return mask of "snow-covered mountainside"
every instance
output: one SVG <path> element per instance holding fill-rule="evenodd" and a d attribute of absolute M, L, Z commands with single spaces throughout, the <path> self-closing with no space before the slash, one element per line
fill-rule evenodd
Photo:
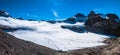
<path fill-rule="evenodd" d="M 19 20 L 14 18 L 8 17 L 0 17 L 0 25 L 9 27 L 14 28 L 27 28 L 25 29 L 20 29 L 13 31 L 11 31 L 7 32 L 13 35 L 18 38 L 29 41 L 33 42 L 37 44 L 45 46 L 56 50 L 60 50 L 65 51 L 79 49 L 89 47 L 91 47 L 105 45 L 105 44 L 101 42 L 103 41 L 107 38 L 109 38 L 108 36 L 102 35 L 97 34 L 89 32 L 82 33 L 78 33 L 70 30 L 68 29 L 64 29 L 60 27 L 63 25 L 71 25 L 69 26 L 75 25 L 79 25 L 83 26 L 84 23 L 81 22 L 81 23 L 70 24 L 62 22 L 61 23 L 57 23 L 53 24 L 43 21 L 35 21 Z"/>

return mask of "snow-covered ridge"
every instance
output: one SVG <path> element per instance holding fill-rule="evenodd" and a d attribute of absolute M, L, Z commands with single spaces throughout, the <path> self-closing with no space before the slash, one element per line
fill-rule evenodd
<path fill-rule="evenodd" d="M 20 27 L 26 27 L 34 29 L 35 30 L 19 30 L 12 32 L 7 32 L 13 35 L 18 38 L 29 41 L 33 42 L 37 44 L 41 45 L 57 50 L 67 51 L 70 50 L 79 49 L 88 47 L 92 47 L 96 46 L 105 45 L 105 44 L 101 42 L 104 40 L 106 39 L 104 38 L 110 38 L 107 36 L 101 35 L 89 32 L 87 33 L 77 33 L 67 29 L 62 29 L 61 26 L 64 25 L 83 25 L 83 23 L 70 24 L 66 23 L 59 23 L 53 24 L 43 21 L 33 21 L 21 20 L 10 18 L 0 17 L 0 25 L 3 25 L 15 28 Z"/>

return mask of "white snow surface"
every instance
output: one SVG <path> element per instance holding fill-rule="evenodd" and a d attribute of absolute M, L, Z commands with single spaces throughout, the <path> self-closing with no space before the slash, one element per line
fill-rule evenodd
<path fill-rule="evenodd" d="M 0 17 L 0 25 L 2 25 L 9 26 L 14 28 L 21 27 L 26 27 L 34 29 L 35 30 L 19 30 L 12 32 L 7 32 L 9 33 L 20 39 L 27 40 L 25 41 L 30 41 L 40 45 L 44 46 L 57 50 L 67 51 L 70 50 L 80 49 L 88 47 L 92 47 L 104 45 L 107 45 L 101 42 L 103 41 L 107 38 L 109 38 L 108 36 L 102 35 L 97 34 L 89 32 L 85 33 L 80 33 L 74 32 L 68 29 L 63 29 L 62 30 L 61 25 L 83 25 L 83 23 L 70 24 L 64 23 L 60 23 L 52 24 L 44 21 L 38 22 L 40 21 L 33 21 L 21 20 L 10 18 Z"/>

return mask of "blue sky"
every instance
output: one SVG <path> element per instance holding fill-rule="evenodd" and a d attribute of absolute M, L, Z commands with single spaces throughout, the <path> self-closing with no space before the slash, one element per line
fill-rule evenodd
<path fill-rule="evenodd" d="M 120 0 L 0 0 L 0 9 L 3 9 L 9 12 L 12 16 L 17 17 L 22 17 L 28 19 L 46 20 L 60 20 L 65 19 L 72 16 L 77 13 L 82 13 L 86 15 L 92 10 L 96 11 L 98 13 L 114 13 L 120 16 Z"/>

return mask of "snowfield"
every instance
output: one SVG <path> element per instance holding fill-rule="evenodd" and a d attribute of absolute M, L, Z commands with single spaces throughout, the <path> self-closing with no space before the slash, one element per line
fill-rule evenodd
<path fill-rule="evenodd" d="M 101 42 L 103 41 L 107 38 L 109 38 L 108 36 L 102 35 L 97 34 L 89 32 L 85 33 L 80 33 L 74 32 L 68 29 L 63 29 L 62 30 L 61 25 L 79 25 L 83 26 L 83 23 L 70 24 L 64 23 L 60 23 L 52 24 L 44 21 L 38 22 L 40 21 L 33 21 L 21 20 L 10 18 L 0 17 L 0 25 L 3 25 L 15 28 L 20 27 L 25 27 L 33 29 L 34 30 L 19 30 L 12 32 L 7 32 L 9 33 L 20 39 L 21 39 L 33 42 L 37 44 L 51 48 L 57 50 L 67 51 L 72 50 L 84 48 L 88 47 L 92 47 L 96 46 L 107 45 L 103 43 Z"/>

